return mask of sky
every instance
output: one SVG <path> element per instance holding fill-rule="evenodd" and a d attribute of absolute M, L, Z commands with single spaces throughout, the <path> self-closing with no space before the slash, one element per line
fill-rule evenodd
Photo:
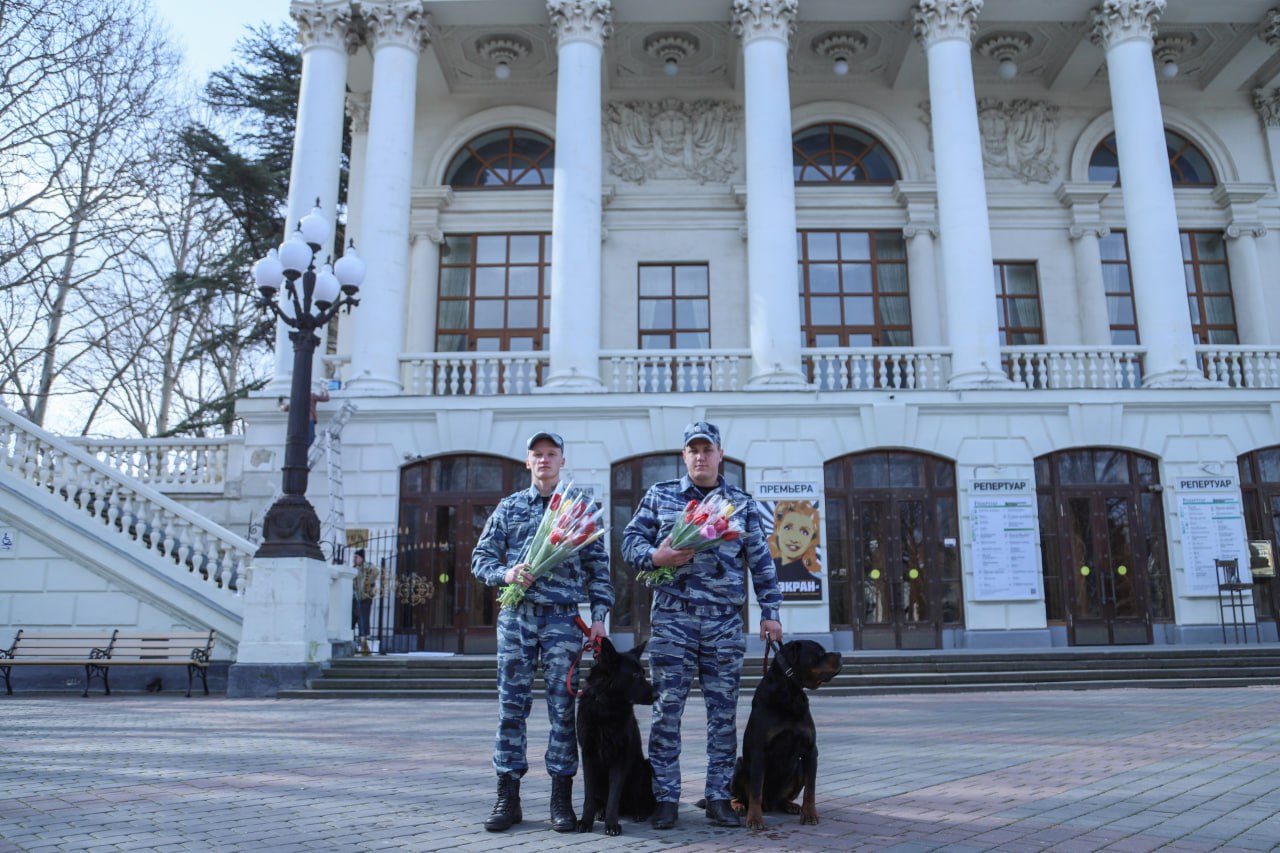
<path fill-rule="evenodd" d="M 282 22 L 288 21 L 289 0 L 153 0 L 157 13 L 169 26 L 176 42 L 182 46 L 186 55 L 187 73 L 200 84 L 208 74 L 233 60 L 233 48 L 237 40 L 245 34 L 247 26 L 255 26 L 265 21 Z"/>

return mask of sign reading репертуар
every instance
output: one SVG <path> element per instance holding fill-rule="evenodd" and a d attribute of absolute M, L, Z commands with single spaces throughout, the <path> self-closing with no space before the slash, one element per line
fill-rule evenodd
<path fill-rule="evenodd" d="M 1037 549 L 1038 521 L 1032 483 L 1027 479 L 971 480 L 969 505 L 972 534 L 974 588 L 972 598 L 976 601 L 1030 600 L 1043 598 L 1042 575 Z"/>
<path fill-rule="evenodd" d="M 1193 596 L 1214 596 L 1218 594 L 1219 575 L 1216 560 L 1236 560 L 1238 581 L 1248 584 L 1253 582 L 1249 569 L 1250 561 L 1241 498 L 1235 479 L 1230 477 L 1201 476 L 1177 478 L 1179 518 L 1187 593 Z"/>

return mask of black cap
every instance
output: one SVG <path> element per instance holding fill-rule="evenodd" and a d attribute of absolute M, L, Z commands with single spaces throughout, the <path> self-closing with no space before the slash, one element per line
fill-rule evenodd
<path fill-rule="evenodd" d="M 541 431 L 532 435 L 527 442 L 527 449 L 531 449 L 536 442 L 543 439 L 549 440 L 562 450 L 564 449 L 564 440 L 559 434 L 547 431 Z"/>
<path fill-rule="evenodd" d="M 693 440 L 705 440 L 718 447 L 721 443 L 720 433 L 716 425 L 703 421 L 699 421 L 689 424 L 685 429 L 683 446 L 688 446 Z"/>

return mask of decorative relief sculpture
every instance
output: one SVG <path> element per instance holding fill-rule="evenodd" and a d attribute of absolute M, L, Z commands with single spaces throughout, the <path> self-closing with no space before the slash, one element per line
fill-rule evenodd
<path fill-rule="evenodd" d="M 741 119 L 741 109 L 724 101 L 704 100 L 687 103 L 674 97 L 658 101 L 629 101 L 609 104 L 605 111 L 605 131 L 610 159 L 610 172 L 625 180 L 640 184 L 655 178 L 692 178 L 702 183 L 727 181 L 735 170 L 736 138 Z"/>
<path fill-rule="evenodd" d="M 1048 183 L 1057 171 L 1054 152 L 1057 106 L 1041 100 L 1015 99 L 1007 104 L 995 98 L 983 98 L 978 101 L 979 123 L 983 141 L 984 165 L 1006 171 L 1025 183 L 1033 182 Z"/>
<path fill-rule="evenodd" d="M 978 101 L 978 114 L 984 164 L 989 176 L 1013 176 L 1025 183 L 1048 183 L 1059 170 L 1055 158 L 1056 117 L 1059 107 L 1044 100 L 1017 99 L 1007 102 L 994 98 L 983 98 Z M 926 126 L 931 124 L 930 104 L 926 102 L 920 105 Z"/>

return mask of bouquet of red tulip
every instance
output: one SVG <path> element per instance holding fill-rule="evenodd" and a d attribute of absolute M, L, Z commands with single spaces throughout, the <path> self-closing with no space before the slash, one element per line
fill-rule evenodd
<path fill-rule="evenodd" d="M 519 562 L 529 564 L 529 572 L 535 579 L 546 574 L 608 531 L 608 526 L 602 524 L 603 509 L 591 510 L 591 500 L 584 494 L 573 490 L 572 483 L 561 482 L 553 492 L 538 527 L 526 546 L 525 554 Z M 503 589 L 498 598 L 500 605 L 505 608 L 518 604 L 524 598 L 527 589 L 519 584 L 510 584 Z"/>
<path fill-rule="evenodd" d="M 741 534 L 741 530 L 732 520 L 741 507 L 735 507 L 725 494 L 717 492 L 707 496 L 700 501 L 692 500 L 688 503 L 675 524 L 669 537 L 671 547 L 675 549 L 691 548 L 696 552 L 715 547 L 724 542 L 736 540 Z M 637 572 L 637 579 L 648 586 L 655 586 L 669 581 L 674 577 L 677 567 L 665 566 Z"/>

